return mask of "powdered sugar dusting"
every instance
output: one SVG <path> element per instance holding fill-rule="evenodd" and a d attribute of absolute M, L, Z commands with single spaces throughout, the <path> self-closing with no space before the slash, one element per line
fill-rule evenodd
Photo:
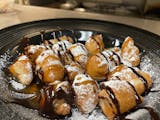
<path fill-rule="evenodd" d="M 10 52 L 8 49 L 3 55 L 0 55 L 0 69 L 4 68 L 5 67 L 12 62 L 9 62 L 11 57 Z"/>
<path fill-rule="evenodd" d="M 160 57 L 158 55 L 160 54 L 160 50 L 156 51 L 157 54 L 152 53 L 154 52 L 148 52 L 144 55 L 142 57 L 140 65 L 141 70 L 146 72 L 150 74 L 153 81 L 153 86 L 155 86 L 151 89 L 154 90 L 160 90 Z"/>
<path fill-rule="evenodd" d="M 21 60 L 28 60 L 28 57 L 25 55 L 23 55 L 18 58 L 19 62 Z"/>
<path fill-rule="evenodd" d="M 125 78 L 125 80 L 132 80 L 133 78 L 131 74 L 132 73 L 133 73 L 131 69 L 126 66 L 124 66 L 124 70 L 123 68 L 120 72 L 116 72 L 112 75 L 115 76 L 119 76 L 121 78 Z"/>
<path fill-rule="evenodd" d="M 83 74 L 80 74 L 75 77 L 75 78 L 72 86 L 75 92 L 76 96 L 76 100 L 77 106 L 81 106 L 79 107 L 82 111 L 83 110 L 84 113 L 90 113 L 96 106 L 98 102 L 98 98 L 97 94 L 98 90 L 97 92 L 98 89 L 96 90 L 94 86 L 96 85 L 96 83 L 95 81 L 95 85 L 91 84 L 92 83 L 84 84 L 76 85 L 77 83 L 81 83 L 85 81 L 90 81 L 94 82 L 93 78 L 92 80 L 90 76 L 87 76 Z"/>
<path fill-rule="evenodd" d="M 153 80 L 153 88 L 150 90 L 160 90 L 160 57 L 157 56 L 160 54 L 160 51 L 158 51 L 158 55 L 154 54 L 155 53 L 149 52 L 145 53 L 142 57 L 140 65 L 141 70 L 146 72 L 150 74 Z M 0 57 L 0 69 L 1 67 L 0 76 L 0 94 L 1 92 L 0 98 L 5 98 L 9 99 L 9 94 L 7 94 L 8 90 L 8 87 L 6 83 L 5 82 L 6 78 L 5 80 L 3 73 L 2 68 L 6 67 L 6 66 L 11 63 L 9 61 L 10 59 L 9 50 L 2 55 Z M 5 106 L 8 106 L 12 111 L 12 115 L 17 115 L 18 112 L 18 115 L 26 118 L 34 120 L 39 119 L 47 119 L 38 115 L 38 112 L 34 110 L 29 109 L 19 105 L 11 104 L 5 104 Z M 76 109 L 72 109 L 72 116 L 68 118 L 65 119 L 68 120 L 107 120 L 107 118 L 103 115 L 102 111 L 98 108 L 96 108 L 92 113 L 88 114 L 82 114 Z M 151 107 L 159 113 L 160 109 L 160 96 L 160 92 L 150 92 L 149 94 L 144 97 L 145 98 L 144 105 L 150 106 Z M 136 118 L 134 119 L 139 119 L 143 118 L 145 120 L 149 120 L 150 118 L 151 117 L 147 116 L 148 112 L 144 114 L 144 110 L 138 110 L 137 112 L 131 113 L 129 118 L 131 119 Z M 4 112 L 8 112 L 9 114 L 9 110 Z M 20 97 L 24 97 L 23 95 Z M 33 96 L 31 95 L 32 96 L 27 96 L 29 97 Z M 145 117 L 146 115 L 147 117 L 147 118 Z"/>
<path fill-rule="evenodd" d="M 105 50 L 101 53 L 108 59 L 108 64 L 110 72 L 112 70 L 113 70 L 116 65 L 114 60 L 111 60 L 110 57 L 113 56 L 113 52 L 109 50 Z M 114 58 L 113 57 L 113 59 L 114 59 Z"/>
<path fill-rule="evenodd" d="M 41 63 L 44 59 L 50 55 L 53 55 L 54 54 L 52 50 L 47 50 L 45 51 L 44 51 L 40 54 L 36 60 L 36 63 Z"/>
<path fill-rule="evenodd" d="M 62 67 L 62 63 L 58 60 L 51 60 L 53 61 L 48 61 L 45 65 L 44 67 L 48 67 L 52 65 L 61 65 Z"/>
<path fill-rule="evenodd" d="M 51 56 L 54 55 L 53 51 L 51 50 L 46 50 L 44 51 L 40 54 L 36 60 L 36 70 L 39 70 L 41 66 L 41 64 L 45 58 L 51 55 Z"/>
<path fill-rule="evenodd" d="M 36 50 L 42 49 L 40 48 L 45 49 L 45 46 L 41 45 L 31 45 L 27 47 L 28 49 L 28 53 L 30 53 L 34 54 L 34 53 L 38 51 Z"/>
<path fill-rule="evenodd" d="M 67 89 L 69 85 L 69 82 L 67 81 L 62 81 L 64 82 L 59 82 L 56 87 L 57 92 L 59 90 L 57 89 L 62 89 L 67 93 L 69 93 L 68 89 Z"/>
<path fill-rule="evenodd" d="M 64 41 L 60 41 L 54 44 L 53 44 L 52 48 L 54 52 L 58 55 L 58 53 L 59 51 L 62 56 L 72 44 L 73 43 L 68 42 L 70 41 L 62 40 Z"/>
<path fill-rule="evenodd" d="M 87 57 L 87 53 L 88 54 L 86 49 L 85 48 L 83 44 L 77 43 L 75 44 L 73 44 L 70 49 L 70 50 L 73 55 L 73 56 L 86 55 Z"/>
<path fill-rule="evenodd" d="M 123 81 L 117 80 L 111 80 L 109 81 L 100 83 L 106 86 L 108 86 L 112 88 L 113 89 L 117 90 L 118 91 L 124 88 L 124 87 L 128 88 L 125 90 L 131 91 L 129 90 L 133 90 L 132 89 L 129 84 L 125 81 L 121 80 Z"/>
<path fill-rule="evenodd" d="M 96 57 L 96 61 L 99 62 L 98 67 L 102 67 L 103 65 L 107 65 L 107 61 L 102 55 L 98 53 L 98 56 L 100 57 Z"/>
<path fill-rule="evenodd" d="M 76 83 L 80 83 L 86 81 L 93 81 L 93 80 L 89 75 L 87 76 L 84 74 L 79 74 L 77 75 L 76 75 L 73 83 L 73 87 L 74 87 Z"/>
<path fill-rule="evenodd" d="M 33 79 L 33 75 L 32 66 L 30 62 L 27 62 L 25 68 L 26 66 L 26 68 L 28 71 L 28 76 L 27 74 L 28 79 L 32 80 Z"/>
<path fill-rule="evenodd" d="M 24 85 L 15 81 L 16 80 L 12 80 L 9 82 L 13 88 L 17 90 L 21 90 L 25 88 L 27 86 L 25 85 Z"/>
<path fill-rule="evenodd" d="M 71 117 L 68 119 L 66 120 L 108 120 L 104 115 L 100 109 L 95 109 L 92 113 L 88 114 L 83 114 L 79 112 L 78 113 L 78 109 L 72 109 L 72 117 Z"/>
<path fill-rule="evenodd" d="M 68 72 L 79 72 L 81 70 L 76 66 L 66 65 L 65 68 L 66 68 Z"/>
<path fill-rule="evenodd" d="M 132 62 L 139 60 L 139 52 L 138 54 L 139 50 L 134 44 L 134 41 L 131 39 L 133 38 L 127 37 L 124 42 L 123 44 L 127 45 L 125 46 L 122 45 L 122 49 L 123 49 L 121 56 L 122 54 L 122 60 L 123 64 L 127 65 L 128 66 L 132 66 Z M 124 44 L 127 42 L 129 44 Z"/>

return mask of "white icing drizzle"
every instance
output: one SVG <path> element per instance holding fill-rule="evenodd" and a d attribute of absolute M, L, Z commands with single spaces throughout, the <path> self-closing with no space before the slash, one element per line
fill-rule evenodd
<path fill-rule="evenodd" d="M 73 43 L 68 42 L 70 41 L 62 40 L 64 41 L 60 41 L 54 44 L 53 44 L 52 48 L 54 52 L 58 55 L 60 53 L 58 53 L 59 51 L 62 56 L 72 44 Z"/>

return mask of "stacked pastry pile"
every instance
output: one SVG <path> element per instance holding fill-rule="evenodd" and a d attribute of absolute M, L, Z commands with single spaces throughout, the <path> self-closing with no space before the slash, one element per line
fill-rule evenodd
<path fill-rule="evenodd" d="M 43 43 L 39 45 L 30 45 L 25 48 L 24 47 L 24 51 L 13 64 L 9 66 L 9 70 L 19 83 L 26 85 L 27 87 L 32 85 L 33 81 L 35 82 L 35 75 L 40 79 L 36 79 L 36 84 L 40 84 L 41 88 L 37 90 L 38 101 L 39 107 L 40 112 L 47 117 L 55 118 L 59 118 L 59 116 L 65 116 L 70 115 L 72 107 L 77 107 L 79 111 L 85 114 L 87 113 L 91 113 L 96 107 L 99 103 L 100 108 L 109 120 L 111 120 L 121 116 L 123 114 L 134 108 L 143 102 L 143 98 L 141 95 L 148 91 L 152 85 L 152 81 L 150 75 L 140 70 L 137 66 L 139 65 L 140 61 L 139 49 L 135 46 L 132 38 L 128 37 L 125 39 L 121 47 L 121 48 L 116 47 L 112 48 L 105 48 L 104 45 L 102 35 L 93 35 L 86 41 L 85 45 L 80 43 L 74 43 L 74 41 L 71 37 L 65 36 L 60 37 L 56 39 L 48 40 L 43 41 Z M 35 91 L 30 87 L 31 91 Z"/>

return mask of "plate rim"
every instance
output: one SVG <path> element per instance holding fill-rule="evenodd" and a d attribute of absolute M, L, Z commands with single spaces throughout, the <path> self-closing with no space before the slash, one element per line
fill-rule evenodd
<path fill-rule="evenodd" d="M 160 38 L 160 35 L 157 34 L 141 28 L 139 28 L 135 26 L 125 24 L 121 23 L 103 20 L 92 19 L 82 18 L 50 18 L 52 19 L 48 19 L 36 20 L 27 22 L 21 23 L 14 25 L 9 26 L 1 29 L 0 32 L 0 34 L 4 32 L 6 32 L 11 29 L 18 27 L 20 27 L 33 24 L 37 23 L 41 23 L 49 21 L 55 21 L 59 20 L 57 21 L 64 20 L 75 20 L 88 21 L 97 22 L 101 22 L 105 23 L 118 25 L 127 27 L 137 30 L 141 32 L 145 32 L 147 35 L 147 33 L 151 35 L 152 36 Z"/>

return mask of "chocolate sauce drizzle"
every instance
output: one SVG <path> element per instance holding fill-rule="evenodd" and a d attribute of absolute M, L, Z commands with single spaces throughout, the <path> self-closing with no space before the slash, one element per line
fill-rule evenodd
<path fill-rule="evenodd" d="M 86 51 L 86 50 L 82 44 L 79 44 L 84 51 Z"/>
<path fill-rule="evenodd" d="M 135 97 L 136 103 L 137 105 L 142 103 L 141 99 L 135 88 L 130 82 L 126 81 L 131 87 L 134 91 L 135 93 Z"/>
<path fill-rule="evenodd" d="M 64 98 L 69 104 L 73 104 L 73 97 L 74 99 L 73 92 L 71 95 L 67 96 L 64 92 L 63 90 L 59 90 L 55 95 L 53 98 L 52 93 L 53 88 L 51 87 L 47 87 L 43 89 L 42 88 L 43 95 L 44 93 L 45 101 L 45 106 L 41 106 L 40 111 L 43 117 L 44 116 L 50 118 L 55 118 L 62 119 L 65 117 L 63 116 L 59 116 L 54 113 L 52 107 L 52 102 L 55 98 L 56 96 L 59 100 L 60 99 Z M 105 89 L 109 96 L 116 108 L 117 109 L 116 118 L 126 120 L 131 120 L 129 119 L 125 119 L 124 115 L 121 115 L 119 102 L 118 101 L 115 95 L 113 90 L 108 86 L 105 86 Z M 141 109 L 145 109 L 150 113 L 151 119 L 152 120 L 160 120 L 160 116 L 159 118 L 158 113 L 155 112 L 153 108 L 149 107 L 139 107 L 135 110 Z M 146 91 L 147 89 L 148 91 L 148 83 L 146 79 L 142 76 L 133 68 L 129 67 L 141 80 L 143 83 Z M 131 86 L 135 93 L 135 99 L 137 104 L 140 104 L 142 102 L 140 98 L 140 97 L 132 84 L 127 81 L 127 83 Z M 24 40 L 21 44 L 23 47 L 28 45 L 29 42 L 29 38 L 25 37 L 27 38 L 23 38 Z M 44 38 L 45 31 L 41 31 L 41 40 L 43 43 L 45 39 Z M 121 65 L 121 60 L 118 54 L 113 51 L 112 50 L 113 55 L 117 56 L 119 62 Z M 106 60 L 109 65 L 110 60 L 102 53 L 100 53 Z M 99 46 L 100 48 L 100 45 L 98 41 L 93 37 L 91 37 Z M 73 59 L 74 57 L 70 51 L 71 50 L 67 51 L 72 57 Z M 54 31 L 55 36 L 53 36 L 59 41 L 61 40 L 58 37 L 56 38 L 56 34 Z M 49 40 L 48 43 L 51 47 L 53 45 Z M 63 41 L 64 48 L 66 49 L 67 47 L 65 43 Z M 63 50 L 63 46 L 59 44 L 59 45 Z M 38 102 L 40 98 L 39 95 L 37 100 Z M 81 44 L 82 49 L 84 49 L 85 50 L 83 46 Z M 103 99 L 105 99 L 109 101 L 108 99 L 104 97 Z M 43 74 L 42 71 L 40 71 L 40 74 Z M 121 80 L 120 79 L 117 75 L 116 77 L 118 77 L 117 79 Z M 59 56 L 60 55 L 60 51 L 58 51 Z M 110 102 L 110 106 L 113 107 L 111 103 Z M 116 61 L 115 64 L 117 65 Z M 23 103 L 25 104 L 27 104 L 28 103 Z M 76 40 L 74 39 L 73 39 L 74 41 Z M 23 104 L 22 103 L 18 103 L 21 104 Z M 99 55 L 98 57 L 100 57 Z M 157 92 L 156 90 L 155 92 Z M 67 38 L 68 40 L 68 37 Z"/>
<path fill-rule="evenodd" d="M 45 39 L 44 40 L 45 30 L 43 30 L 40 32 L 41 37 L 41 41 L 42 43 Z"/>
<path fill-rule="evenodd" d="M 67 47 L 65 43 L 63 42 L 62 42 L 65 48 L 66 51 L 67 49 Z"/>
<path fill-rule="evenodd" d="M 116 52 L 112 51 L 113 55 L 117 56 L 119 64 L 121 64 L 122 63 L 120 57 Z"/>
<path fill-rule="evenodd" d="M 121 114 L 120 110 L 120 106 L 118 101 L 113 91 L 109 86 L 105 86 L 106 91 L 108 94 L 110 98 L 115 106 L 117 110 L 117 112 L 116 116 L 119 116 Z"/>
<path fill-rule="evenodd" d="M 150 115 L 151 119 L 152 120 L 160 120 L 160 117 L 156 111 L 155 113 L 155 110 L 153 108 L 149 107 L 140 107 L 136 109 L 144 109 L 148 111 Z"/>
<path fill-rule="evenodd" d="M 41 97 L 42 103 L 40 103 L 40 113 L 41 115 L 50 119 L 63 119 L 67 116 L 69 116 L 67 117 L 71 116 L 71 113 L 68 115 L 65 116 L 59 115 L 56 114 L 53 109 L 53 100 L 58 99 L 63 99 L 67 102 L 66 103 L 72 106 L 73 102 L 73 94 L 71 90 L 70 89 L 69 94 L 65 93 L 63 89 L 61 87 L 58 91 L 54 91 L 54 95 L 53 92 L 53 86 L 46 86 L 48 87 L 44 87 L 41 91 Z"/>
<path fill-rule="evenodd" d="M 106 60 L 109 65 L 109 62 L 108 57 L 106 57 L 101 51 L 100 53 Z"/>
<path fill-rule="evenodd" d="M 51 49 L 53 45 L 51 41 L 49 39 L 48 41 L 49 46 Z"/>
<path fill-rule="evenodd" d="M 145 91 L 149 90 L 148 89 L 148 84 L 147 80 L 134 69 L 135 68 L 129 67 L 140 79 L 143 83 L 145 88 Z"/>
<path fill-rule="evenodd" d="M 95 36 L 91 36 L 91 40 L 92 39 L 97 43 L 99 50 L 100 48 L 100 43 L 93 37 Z"/>
<path fill-rule="evenodd" d="M 40 114 L 45 117 L 50 118 L 52 118 L 56 116 L 53 111 L 52 104 L 53 99 L 54 99 L 52 95 L 52 93 L 53 87 L 48 87 L 41 90 L 41 99 L 45 100 L 44 101 L 43 103 L 40 103 Z"/>
<path fill-rule="evenodd" d="M 114 51 L 109 51 L 113 54 L 108 53 L 110 52 L 107 53 L 111 56 L 109 57 L 113 57 L 109 60 L 113 61 L 116 66 L 120 65 L 119 64 L 119 63 L 118 64 L 116 60 L 115 60 L 113 56 L 115 55 L 113 52 Z M 116 56 L 117 56 L 118 55 L 116 55 Z M 119 61 L 118 61 L 118 62 L 119 62 Z"/>
<path fill-rule="evenodd" d="M 135 93 L 135 97 L 136 103 L 137 105 L 142 103 L 141 99 L 134 86 L 128 81 L 126 81 L 134 91 Z M 121 80 L 119 76 L 114 76 L 119 80 Z"/>

